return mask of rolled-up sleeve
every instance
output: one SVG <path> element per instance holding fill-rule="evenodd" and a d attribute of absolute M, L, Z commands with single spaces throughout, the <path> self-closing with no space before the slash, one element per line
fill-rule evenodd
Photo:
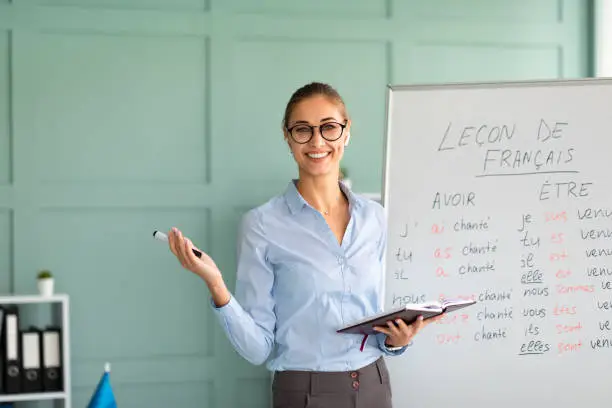
<path fill-rule="evenodd" d="M 391 356 L 395 356 L 400 355 L 404 353 L 408 346 L 405 346 L 400 349 L 396 350 L 389 350 L 385 345 L 386 335 L 383 333 L 377 333 L 376 336 L 379 347 L 385 354 Z"/>
<path fill-rule="evenodd" d="M 235 295 L 230 296 L 230 301 L 225 305 L 218 307 L 211 301 L 211 306 L 229 340 L 237 352 L 248 361 L 257 365 L 264 363 L 273 349 L 276 318 L 274 311 L 275 302 L 272 293 L 274 281 L 273 269 L 266 256 L 267 244 L 260 213 L 255 209 L 246 213 L 242 219 L 238 243 L 237 272 Z"/>

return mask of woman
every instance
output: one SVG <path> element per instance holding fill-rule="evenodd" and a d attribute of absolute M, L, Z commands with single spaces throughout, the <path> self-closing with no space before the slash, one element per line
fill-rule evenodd
<path fill-rule="evenodd" d="M 221 273 L 212 259 L 205 254 L 199 259 L 192 254 L 193 243 L 174 228 L 169 233 L 169 247 L 184 267 L 201 277 L 207 284 L 212 297 L 213 309 L 233 346 L 244 358 L 256 365 L 267 361 L 268 368 L 275 372 L 273 384 L 273 407 L 345 407 L 382 408 L 391 407 L 391 389 L 383 355 L 400 355 L 418 331 L 435 319 L 407 325 L 401 320 L 378 328 L 379 334 L 368 337 L 336 333 L 337 329 L 353 321 L 381 311 L 379 307 L 386 239 L 386 222 L 382 208 L 378 203 L 356 196 L 339 179 L 339 165 L 349 140 L 351 123 L 341 96 L 328 84 L 312 83 L 297 90 L 288 102 L 283 121 L 284 138 L 298 166 L 300 178 L 291 181 L 283 194 L 246 213 L 242 223 L 235 296 L 228 291 Z"/>

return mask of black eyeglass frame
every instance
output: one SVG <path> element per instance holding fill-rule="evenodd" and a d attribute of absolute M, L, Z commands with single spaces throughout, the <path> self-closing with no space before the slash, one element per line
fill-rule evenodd
<path fill-rule="evenodd" d="M 329 121 L 322 124 L 313 126 L 308 124 L 302 123 L 298 123 L 291 127 L 286 127 L 287 131 L 294 142 L 300 144 L 305 144 L 311 141 L 314 136 L 314 129 L 317 128 L 319 129 L 319 133 L 323 139 L 332 142 L 337 140 L 341 138 L 344 132 L 344 130 L 348 124 L 348 120 L 345 120 L 344 124 L 334 121 Z M 341 129 L 340 135 L 334 139 L 329 139 L 323 136 L 322 127 L 331 123 L 339 125 Z M 311 135 L 306 141 L 302 142 L 297 141 L 294 137 L 292 132 L 294 128 L 299 126 L 304 126 L 309 127 L 311 131 Z"/>

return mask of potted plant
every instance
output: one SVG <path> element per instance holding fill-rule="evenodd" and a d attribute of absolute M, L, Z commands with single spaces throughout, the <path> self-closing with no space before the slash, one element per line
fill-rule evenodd
<path fill-rule="evenodd" d="M 43 270 L 38 273 L 37 282 L 39 293 L 43 296 L 52 296 L 54 291 L 54 279 L 50 271 L 46 270 Z"/>

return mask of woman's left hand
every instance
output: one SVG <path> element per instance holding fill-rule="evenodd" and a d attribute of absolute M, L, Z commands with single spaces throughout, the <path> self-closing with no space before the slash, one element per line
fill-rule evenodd
<path fill-rule="evenodd" d="M 428 325 L 443 318 L 444 314 L 424 320 L 421 315 L 414 323 L 408 325 L 401 319 L 397 319 L 395 323 L 392 321 L 387 322 L 387 327 L 383 326 L 377 326 L 373 329 L 388 335 L 385 344 L 391 347 L 402 347 L 407 346 L 418 332 Z"/>

